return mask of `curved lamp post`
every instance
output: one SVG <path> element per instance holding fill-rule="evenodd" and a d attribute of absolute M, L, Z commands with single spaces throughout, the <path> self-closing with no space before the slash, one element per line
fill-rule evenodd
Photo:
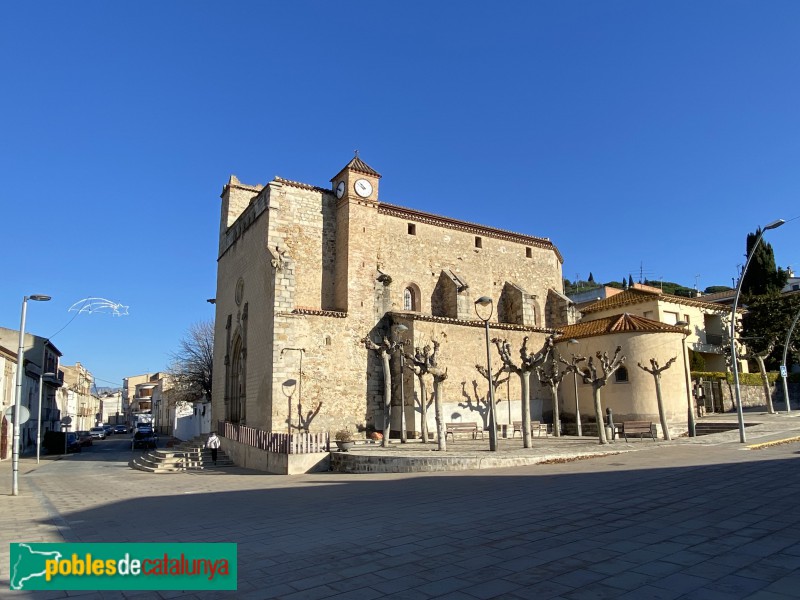
<path fill-rule="evenodd" d="M 687 362 L 687 356 L 688 352 L 686 344 L 686 340 L 689 332 L 685 330 L 682 340 L 682 350 L 684 370 L 684 375 L 687 399 L 688 413 L 688 433 L 690 437 L 696 437 L 696 427 L 695 416 L 690 387 L 690 373 Z M 680 320 L 675 323 L 676 326 L 684 328 L 688 327 L 689 323 L 683 320 Z"/>
<path fill-rule="evenodd" d="M 494 393 L 492 377 L 490 354 L 489 325 L 488 325 L 493 313 L 493 302 L 491 298 L 485 296 L 478 298 L 475 302 L 475 310 L 478 317 L 484 322 L 485 328 L 485 339 L 487 363 L 487 369 L 489 388 L 489 433 L 490 451 L 496 451 L 498 443 L 497 437 L 496 416 Z M 489 314 L 484 318 L 478 310 L 478 305 L 484 308 L 489 307 Z M 524 397 L 523 402 L 528 401 Z"/>
<path fill-rule="evenodd" d="M 283 353 L 287 351 L 295 351 L 299 352 L 298 385 L 298 404 L 302 406 L 302 361 L 305 350 L 304 348 L 288 347 L 281 349 L 280 356 L 283 357 Z M 291 396 L 289 399 L 289 412 L 287 416 L 287 433 L 291 435 L 292 417 Z"/>
<path fill-rule="evenodd" d="M 400 377 L 401 409 L 400 411 L 401 443 L 407 443 L 406 421 L 405 412 L 404 389 L 404 362 L 403 343 L 395 339 L 395 343 L 400 352 Z M 408 330 L 408 327 L 402 324 L 397 324 L 391 327 L 396 336 Z"/>
<path fill-rule="evenodd" d="M 49 301 L 51 296 L 35 294 L 30 296 L 25 296 L 22 304 L 17 361 L 15 400 L 13 415 L 12 467 L 12 496 L 18 495 L 18 477 L 20 445 L 20 425 L 19 421 L 22 397 L 22 388 L 24 368 L 24 341 L 27 304 L 28 300 L 41 301 Z"/>
<path fill-rule="evenodd" d="M 791 413 L 790 400 L 788 390 L 787 378 L 788 374 L 787 369 L 787 351 L 792 334 L 800 316 L 800 311 L 797 312 L 787 334 L 784 346 L 781 368 L 781 373 L 784 395 L 787 407 L 787 413 Z"/>
<path fill-rule="evenodd" d="M 577 375 L 577 369 L 572 370 L 573 374 L 574 384 L 574 390 L 576 409 L 576 414 L 577 436 L 582 438 L 582 428 L 580 412 L 579 405 L 578 386 Z M 580 344 L 578 340 L 573 338 L 568 341 L 569 344 L 574 345 Z"/>
<path fill-rule="evenodd" d="M 745 444 L 746 438 L 743 416 L 740 385 L 738 360 L 736 352 L 736 314 L 743 281 L 748 267 L 765 231 L 777 228 L 786 222 L 782 219 L 778 219 L 765 226 L 758 236 L 748 256 L 744 267 L 739 278 L 731 312 L 730 337 L 731 362 L 734 375 L 737 415 L 740 435 L 740 442 Z"/>

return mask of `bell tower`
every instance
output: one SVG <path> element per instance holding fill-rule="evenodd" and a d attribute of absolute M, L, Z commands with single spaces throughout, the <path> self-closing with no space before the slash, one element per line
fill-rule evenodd
<path fill-rule="evenodd" d="M 372 306 L 364 306 L 364 299 L 371 298 L 374 274 L 376 267 L 375 246 L 371 241 L 378 227 L 378 188 L 381 175 L 365 163 L 356 153 L 352 160 L 331 180 L 333 192 L 336 198 L 336 248 L 334 294 L 335 303 L 338 309 L 349 313 L 361 308 L 370 310 Z"/>

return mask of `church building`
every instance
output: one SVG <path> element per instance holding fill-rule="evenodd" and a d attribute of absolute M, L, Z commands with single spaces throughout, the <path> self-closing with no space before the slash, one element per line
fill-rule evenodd
<path fill-rule="evenodd" d="M 378 343 L 385 337 L 405 344 L 406 352 L 438 342 L 438 365 L 448 370 L 443 393 L 445 421 L 474 421 L 486 427 L 487 382 L 475 368 L 486 363 L 485 314 L 477 314 L 475 301 L 483 296 L 491 299 L 490 337 L 508 340 L 514 350 L 528 337 L 528 348 L 536 351 L 557 328 L 576 322 L 575 306 L 563 294 L 562 255 L 549 239 L 492 228 L 384 202 L 380 196 L 381 175 L 356 155 L 322 187 L 277 177 L 265 185 L 246 185 L 233 176 L 223 188 L 219 238 L 214 359 L 213 418 L 269 432 L 324 432 L 347 428 L 354 433 L 383 428 L 384 395 L 382 363 L 376 352 L 365 348 L 365 336 Z M 414 373 L 406 369 L 401 384 L 399 354 L 392 357 L 392 433 L 399 434 L 401 402 L 409 437 L 420 436 L 421 396 Z M 498 425 L 520 419 L 519 383 L 514 376 L 496 390 Z M 532 385 L 532 418 L 540 417 L 549 402 L 549 392 Z M 492 346 L 492 372 L 502 366 Z M 428 409 L 429 431 L 433 432 L 433 409 Z"/>

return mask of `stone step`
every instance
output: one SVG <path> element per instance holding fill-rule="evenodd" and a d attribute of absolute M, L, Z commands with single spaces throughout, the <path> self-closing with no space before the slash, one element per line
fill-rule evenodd
<path fill-rule="evenodd" d="M 148 451 L 134 457 L 129 463 L 130 468 L 153 473 L 183 472 L 193 470 L 202 470 L 210 468 L 222 468 L 236 466 L 233 462 L 222 450 L 218 450 L 218 458 L 215 465 L 212 461 L 210 450 L 204 449 L 180 450 L 167 450 L 157 449 Z"/>

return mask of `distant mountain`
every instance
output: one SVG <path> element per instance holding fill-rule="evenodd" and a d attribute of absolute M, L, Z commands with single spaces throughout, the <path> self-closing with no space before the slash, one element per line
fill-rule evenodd
<path fill-rule="evenodd" d="M 97 387 L 95 392 L 99 395 L 112 394 L 119 392 L 121 392 L 121 388 L 101 387 Z"/>

